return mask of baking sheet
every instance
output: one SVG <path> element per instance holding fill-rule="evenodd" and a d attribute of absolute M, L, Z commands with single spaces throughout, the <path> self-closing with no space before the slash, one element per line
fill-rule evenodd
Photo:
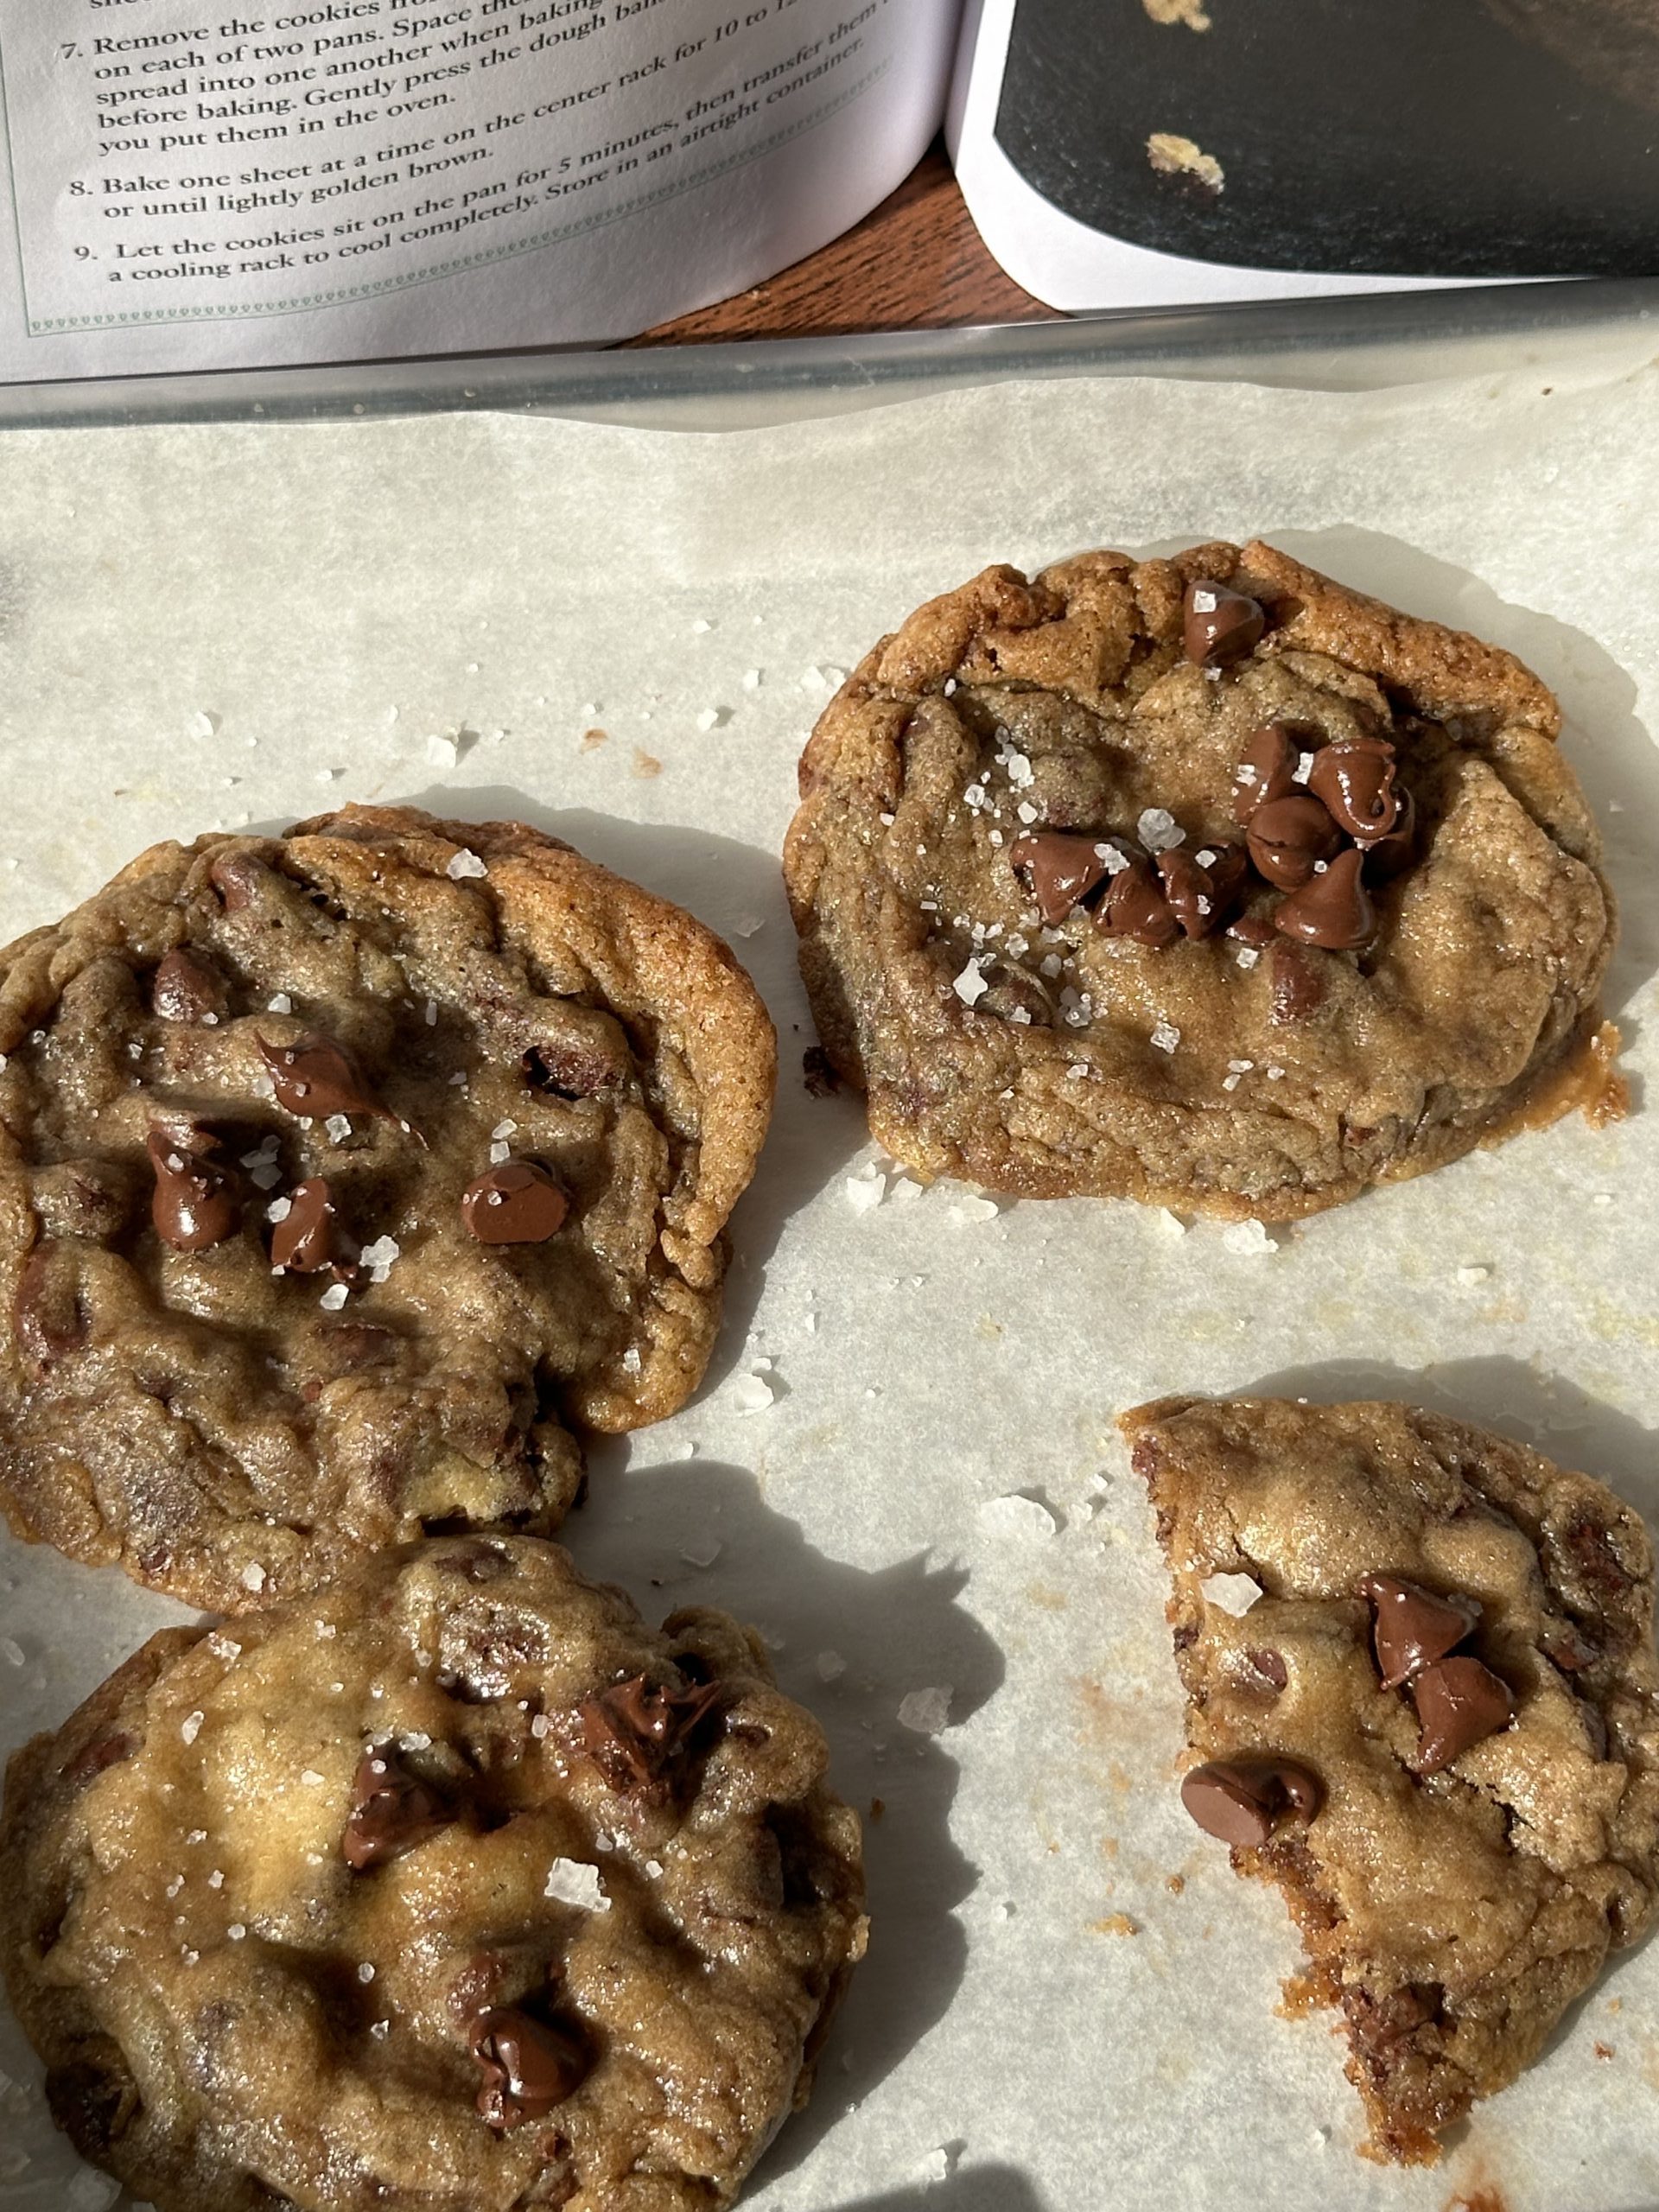
<path fill-rule="evenodd" d="M 1031 566 L 1096 543 L 1140 550 L 1256 531 L 1353 583 L 1516 648 L 1562 695 L 1569 752 L 1603 817 L 1625 931 L 1610 988 L 1639 1103 L 1651 1070 L 1659 903 L 1656 876 L 1659 373 L 1556 385 L 1547 370 L 1513 380 L 1358 396 L 1128 380 L 1001 385 L 815 424 L 702 436 L 509 418 L 14 433 L 0 443 L 0 932 L 52 918 L 156 836 L 283 822 L 347 798 L 410 799 L 466 817 L 518 813 L 686 904 L 732 938 L 779 1020 L 785 1071 L 772 1137 L 737 1222 L 727 1328 L 700 1399 L 674 1421 L 595 1452 L 592 1501 L 567 1529 L 580 1562 L 626 1582 L 653 1614 L 691 1600 L 727 1605 L 766 1631 L 785 1685 L 824 1719 L 842 1792 L 868 1808 L 874 1944 L 826 2054 L 817 2097 L 767 2158 L 750 2201 L 769 2212 L 1067 2212 L 1118 2206 L 1440 2209 L 1488 2189 L 1491 2212 L 1639 2212 L 1659 2200 L 1659 1946 L 1620 1961 L 1522 2085 L 1480 2110 L 1437 2173 L 1388 2174 L 1355 2160 L 1358 2109 L 1325 2024 L 1273 2014 L 1297 1951 L 1278 1899 L 1236 1882 L 1176 1802 L 1179 1713 L 1148 1514 L 1110 1429 L 1119 1406 L 1173 1389 L 1395 1393 L 1491 1421 L 1607 1476 L 1651 1517 L 1659 1511 L 1659 1268 L 1649 1230 L 1659 1137 L 1646 1111 L 1608 1132 L 1561 1126 L 1264 1240 L 1116 1204 L 1002 1204 L 883 1173 L 851 1101 L 810 1099 L 798 1077 L 809 1026 L 775 863 L 799 744 L 841 671 L 918 600 L 999 557 Z M 0 1725 L 7 1747 L 68 1709 L 173 1608 L 125 1583 L 0 1541 Z M 103 2201 L 43 2121 L 35 2067 L 8 2017 L 1 2025 L 0 2190 L 4 2212 L 90 2212 Z M 913 1692 L 949 1689 L 948 1726 L 921 1734 L 898 1717 Z"/>

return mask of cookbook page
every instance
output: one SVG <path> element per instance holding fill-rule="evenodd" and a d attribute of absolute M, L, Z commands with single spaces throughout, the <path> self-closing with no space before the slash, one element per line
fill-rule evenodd
<path fill-rule="evenodd" d="M 1436 2171 L 1385 2171 L 1357 2158 L 1360 2116 L 1326 2020 L 1276 2011 L 1299 1950 L 1277 1897 L 1237 1880 L 1177 1800 L 1181 1720 L 1151 1516 L 1113 1432 L 1119 1408 L 1173 1390 L 1397 1395 L 1503 1427 L 1659 1514 L 1659 1262 L 1654 1245 L 1659 943 L 1659 645 L 1646 589 L 1659 550 L 1659 373 L 1575 381 L 1543 372 L 1510 382 L 1339 395 L 1131 380 L 1002 385 L 760 432 L 671 435 L 525 418 L 15 434 L 0 441 L 0 931 L 54 918 L 154 838 L 283 823 L 347 799 L 412 799 L 467 818 L 518 814 L 687 906 L 726 935 L 766 995 L 784 1046 L 773 1135 L 736 1217 L 725 1332 L 702 1392 L 675 1420 L 593 1452 L 591 1497 L 565 1530 L 581 1567 L 624 1581 L 654 1618 L 689 1602 L 722 1605 L 759 1625 L 785 1688 L 823 1719 L 838 1789 L 865 1814 L 874 1933 L 806 2113 L 788 2123 L 753 2182 L 756 2212 L 1076 2212 L 1084 2208 L 1438 2212 L 1458 2201 L 1512 2212 L 1629 2212 L 1659 2202 L 1659 1947 L 1623 1954 L 1522 2083 L 1480 2108 Z M 1566 1122 L 1288 1229 L 1226 1228 L 1121 1203 L 1006 1203 L 948 1182 L 925 1190 L 870 1146 L 855 1100 L 808 1095 L 799 1058 L 812 1039 L 777 867 L 801 741 L 844 670 L 916 603 L 1001 558 L 1030 567 L 1102 543 L 1141 550 L 1254 532 L 1400 607 L 1462 625 L 1520 653 L 1562 696 L 1566 752 L 1603 823 L 1624 930 L 1608 991 L 1637 1108 L 1612 1128 Z M 10 1539 L 0 1544 L 0 1726 L 6 1746 L 52 1725 L 175 1608 Z M 53 2133 L 28 2048 L 0 2014 L 2 2212 L 95 2212 L 108 2198 Z"/>
<path fill-rule="evenodd" d="M 216 0 L 0 0 L 0 380 L 28 380 L 608 340 L 741 290 L 848 229 L 909 172 L 938 124 L 960 0 L 274 0 L 229 12 Z"/>

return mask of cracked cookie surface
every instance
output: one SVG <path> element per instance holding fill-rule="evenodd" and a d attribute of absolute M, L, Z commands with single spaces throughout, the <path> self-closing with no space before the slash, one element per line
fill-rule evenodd
<path fill-rule="evenodd" d="M 1652 1559 L 1643 1522 L 1605 1485 L 1496 1434 L 1399 1404 L 1171 1399 L 1127 1413 L 1121 1422 L 1153 1500 L 1174 1586 L 1170 1613 L 1193 1755 L 1182 1796 L 1199 1826 L 1232 1843 L 1234 1867 L 1281 1888 L 1310 1958 L 1292 1999 L 1340 2006 L 1376 2157 L 1431 2163 L 1441 2133 L 1532 2063 L 1568 2006 L 1650 1922 L 1659 1879 L 1659 1676 L 1652 1642 Z"/>
<path fill-rule="evenodd" d="M 620 1590 L 584 1581 L 559 1548 L 529 1538 L 436 1538 L 381 1554 L 327 1588 L 212 1630 L 168 1630 L 152 1639 L 54 1735 L 38 1737 L 11 1761 L 0 1834 L 0 1935 L 13 2003 L 45 2063 L 53 2113 L 80 2151 L 165 2212 L 493 2212 L 539 2205 L 583 2212 L 685 2212 L 727 2204 L 791 2106 L 804 2103 L 817 2048 L 864 1939 L 858 1821 L 823 1784 L 827 1751 L 817 1722 L 776 1689 L 759 1640 L 717 1611 L 691 1608 L 650 1630 Z"/>
<path fill-rule="evenodd" d="M 1262 543 L 1201 545 L 1166 561 L 1090 552 L 1032 578 L 1001 566 L 919 610 L 868 654 L 823 714 L 806 748 L 784 863 L 808 989 L 823 1044 L 838 1072 L 866 1088 L 872 1133 L 912 1168 L 1020 1196 L 1119 1195 L 1237 1217 L 1294 1218 L 1452 1160 L 1481 1142 L 1582 1105 L 1611 1113 L 1622 1101 L 1597 1002 L 1615 928 L 1592 817 L 1555 744 L 1560 710 L 1548 690 L 1510 655 L 1462 633 L 1393 611 Z M 1281 841 L 1247 828 L 1238 773 L 1264 728 L 1287 740 Z M 1384 757 L 1401 802 L 1386 849 L 1343 810 L 1344 775 L 1307 766 L 1323 754 L 1326 768 Z M 1235 594 L 1257 611 L 1260 635 L 1226 620 Z"/>
<path fill-rule="evenodd" d="M 727 1217 L 751 1177 L 770 1115 L 776 1049 L 766 1010 L 726 946 L 689 915 L 521 824 L 446 824 L 410 809 L 347 809 L 276 838 L 224 835 L 153 848 L 70 917 L 0 955 L 0 1498 L 16 1532 L 213 1610 L 234 1611 L 316 1583 L 359 1552 L 451 1526 L 556 1527 L 582 1479 L 575 1429 L 622 1430 L 672 1414 L 701 1380 L 718 1323 Z"/>

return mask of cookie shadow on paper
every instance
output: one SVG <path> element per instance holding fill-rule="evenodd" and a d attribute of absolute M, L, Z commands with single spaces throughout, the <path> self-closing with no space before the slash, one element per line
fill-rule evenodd
<path fill-rule="evenodd" d="M 950 1818 L 960 1774 L 942 1738 L 901 1724 L 899 1705 L 918 1690 L 947 1691 L 950 1729 L 965 1721 L 996 1692 L 1006 1671 L 999 1647 L 959 1602 L 968 1573 L 919 1554 L 880 1568 L 861 1569 L 816 1550 L 795 1522 L 767 1506 L 756 1477 L 740 1468 L 700 1459 L 619 1468 L 630 1446 L 606 1443 L 593 1452 L 589 1497 L 560 1531 L 584 1572 L 621 1581 L 652 1620 L 687 1605 L 718 1605 L 758 1630 L 770 1649 L 781 1688 L 817 1715 L 830 1744 L 830 1783 L 863 1819 L 871 1942 L 819 2060 L 811 2104 L 785 2125 L 758 2176 L 773 2181 L 794 2168 L 850 2108 L 868 2096 L 945 2012 L 966 1969 L 967 1938 L 955 1913 L 978 1877 L 950 1838 Z M 632 1457 L 649 1463 L 649 1433 L 632 1440 Z M 941 2189 L 929 2204 L 955 2205 Z M 982 2200 L 962 2196 L 963 2212 Z"/>

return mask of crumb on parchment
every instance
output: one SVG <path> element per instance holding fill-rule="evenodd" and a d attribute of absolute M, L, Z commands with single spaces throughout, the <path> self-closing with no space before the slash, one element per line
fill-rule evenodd
<path fill-rule="evenodd" d="M 1192 139 L 1175 133 L 1153 132 L 1147 140 L 1147 159 L 1154 170 L 1162 175 L 1188 175 L 1218 194 L 1224 189 L 1224 174 L 1219 162 L 1199 148 Z"/>

